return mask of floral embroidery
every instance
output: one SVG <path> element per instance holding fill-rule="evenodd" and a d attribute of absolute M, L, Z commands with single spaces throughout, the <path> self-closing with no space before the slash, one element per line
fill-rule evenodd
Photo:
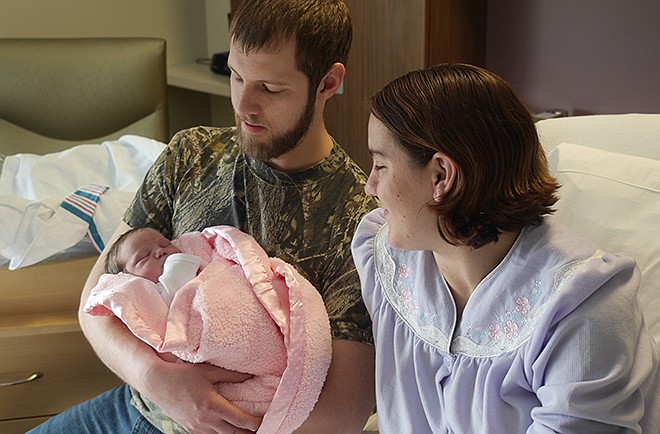
<path fill-rule="evenodd" d="M 507 321 L 504 327 L 504 332 L 508 339 L 513 339 L 518 336 L 518 324 L 510 320 L 508 321 Z"/>
<path fill-rule="evenodd" d="M 516 300 L 517 307 L 516 305 L 516 310 L 523 315 L 527 315 L 531 309 L 531 306 L 527 297 L 521 297 Z"/>
<path fill-rule="evenodd" d="M 417 315 L 419 311 L 419 305 L 413 297 L 412 292 L 408 289 L 403 289 L 399 295 L 400 304 L 403 308 L 403 312 L 407 314 Z"/>
<path fill-rule="evenodd" d="M 410 275 L 410 270 L 411 272 L 410 266 L 406 264 L 402 264 L 397 270 L 397 274 L 400 280 L 407 279 Z"/>
<path fill-rule="evenodd" d="M 422 312 L 418 314 L 418 318 L 420 323 L 420 325 L 425 326 L 432 325 L 434 322 L 435 318 L 435 314 L 430 312 Z"/>
<path fill-rule="evenodd" d="M 540 281 L 536 280 L 535 282 L 535 286 L 532 288 L 531 293 L 530 303 L 534 303 L 539 300 L 540 296 L 541 296 L 542 292 L 540 289 L 541 284 Z"/>
<path fill-rule="evenodd" d="M 415 317 L 421 326 L 432 325 L 435 318 L 435 314 L 431 312 L 420 311 L 420 307 L 416 299 L 410 265 L 406 263 L 400 263 L 400 259 L 397 254 L 392 256 L 395 266 L 396 285 L 399 289 L 397 296 L 401 312 L 405 315 Z"/>
<path fill-rule="evenodd" d="M 491 338 L 496 341 L 500 339 L 502 335 L 502 331 L 499 324 L 495 323 L 496 324 L 491 324 L 488 329 L 489 331 L 488 333 Z"/>
<path fill-rule="evenodd" d="M 487 326 L 486 330 L 471 325 L 467 326 L 467 330 L 466 337 L 477 342 L 482 342 L 489 345 L 508 340 L 511 341 L 519 337 L 523 327 L 529 320 L 529 316 L 533 309 L 533 303 L 539 300 L 543 292 L 540 281 L 536 280 L 534 286 L 529 292 L 529 296 L 520 296 L 515 299 L 515 309 L 501 313 L 495 316 L 495 320 Z"/>

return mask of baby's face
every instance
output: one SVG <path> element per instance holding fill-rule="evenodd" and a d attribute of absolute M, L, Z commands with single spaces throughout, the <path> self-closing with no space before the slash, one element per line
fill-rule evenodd
<path fill-rule="evenodd" d="M 154 282 L 158 282 L 158 278 L 163 272 L 163 266 L 166 259 L 171 254 L 182 252 L 166 238 L 156 230 L 147 228 L 140 230 L 128 237 L 117 253 L 118 261 L 125 264 L 125 271 L 130 274 L 146 278 Z"/>

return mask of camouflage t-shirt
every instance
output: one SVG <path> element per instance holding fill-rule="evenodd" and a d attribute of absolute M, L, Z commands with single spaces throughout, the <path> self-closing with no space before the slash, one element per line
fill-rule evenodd
<path fill-rule="evenodd" d="M 151 168 L 124 219 L 132 227 L 151 226 L 170 238 L 176 238 L 187 232 L 200 230 L 214 225 L 230 225 L 252 235 L 270 256 L 278 257 L 291 264 L 317 288 L 323 299 L 329 316 L 333 338 L 353 340 L 373 344 L 371 321 L 361 298 L 359 279 L 351 255 L 350 245 L 353 234 L 361 217 L 376 206 L 375 200 L 364 193 L 366 175 L 336 143 L 329 156 L 311 168 L 295 173 L 281 172 L 242 153 L 236 142 L 235 129 L 199 127 L 179 132 Z M 146 418 L 163 432 L 182 432 L 157 407 L 134 392 L 133 402 Z"/>

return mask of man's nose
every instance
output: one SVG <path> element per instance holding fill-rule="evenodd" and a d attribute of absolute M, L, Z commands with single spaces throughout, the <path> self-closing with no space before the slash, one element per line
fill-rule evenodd
<path fill-rule="evenodd" d="M 258 97 L 257 92 L 254 91 L 245 87 L 244 86 L 241 90 L 237 91 L 235 97 L 232 99 L 234 103 L 234 108 L 237 113 L 241 116 L 249 116 L 258 114 L 260 110 L 260 105 L 258 101 Z"/>

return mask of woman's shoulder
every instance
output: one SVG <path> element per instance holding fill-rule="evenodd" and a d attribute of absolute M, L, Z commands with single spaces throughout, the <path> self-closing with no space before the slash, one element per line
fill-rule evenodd
<path fill-rule="evenodd" d="M 532 226 L 524 230 L 509 254 L 497 268 L 483 280 L 465 309 L 462 326 L 457 334 L 467 337 L 462 353 L 492 356 L 520 348 L 521 344 L 536 335 L 542 343 L 546 332 L 554 329 L 567 319 L 582 315 L 597 300 L 612 308 L 624 298 L 633 303 L 639 281 L 634 262 L 629 258 L 604 252 L 556 222 L 544 220 L 540 225 Z"/>
<path fill-rule="evenodd" d="M 377 208 L 372 210 L 363 216 L 360 221 L 355 232 L 352 243 L 352 250 L 363 252 L 367 249 L 372 249 L 376 236 L 380 230 L 386 223 L 386 222 L 382 208 Z"/>
<path fill-rule="evenodd" d="M 385 221 L 382 208 L 377 208 L 364 215 L 358 225 L 353 237 L 351 245 L 352 256 L 361 279 L 364 280 L 366 276 L 372 274 L 366 271 L 373 269 L 374 259 L 374 249 L 376 237 L 379 231 L 385 225 Z"/>

